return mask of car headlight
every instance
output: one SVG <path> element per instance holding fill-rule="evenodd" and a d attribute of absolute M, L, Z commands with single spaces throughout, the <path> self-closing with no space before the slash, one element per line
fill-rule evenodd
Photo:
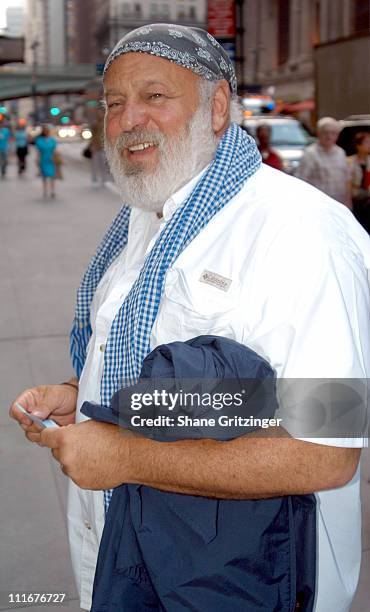
<path fill-rule="evenodd" d="M 81 135 L 84 140 L 88 140 L 91 139 L 92 135 L 92 134 L 91 130 L 87 129 L 83 129 L 85 130 L 82 130 Z"/>

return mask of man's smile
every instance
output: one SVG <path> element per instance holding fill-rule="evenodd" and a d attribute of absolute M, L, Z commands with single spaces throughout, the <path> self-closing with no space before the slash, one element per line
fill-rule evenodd
<path fill-rule="evenodd" d="M 127 147 L 130 152 L 134 152 L 139 151 L 146 149 L 150 147 L 154 147 L 155 146 L 154 144 L 149 142 L 144 142 L 146 143 L 142 143 L 128 147 Z"/>
<path fill-rule="evenodd" d="M 152 155 L 154 151 L 158 149 L 158 145 L 153 143 L 149 141 L 139 143 L 130 145 L 131 146 L 125 146 L 122 151 L 125 158 L 129 160 L 136 159 L 144 159 L 148 158 Z"/>

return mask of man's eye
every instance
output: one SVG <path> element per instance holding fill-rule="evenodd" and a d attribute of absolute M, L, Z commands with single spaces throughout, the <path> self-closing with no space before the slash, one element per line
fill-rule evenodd
<path fill-rule="evenodd" d="M 120 102 L 110 102 L 112 103 L 108 103 L 107 106 L 108 108 L 112 108 L 116 107 L 120 105 Z"/>
<path fill-rule="evenodd" d="M 155 93 L 149 94 L 150 99 L 159 99 L 163 97 L 163 94 L 157 92 Z"/>

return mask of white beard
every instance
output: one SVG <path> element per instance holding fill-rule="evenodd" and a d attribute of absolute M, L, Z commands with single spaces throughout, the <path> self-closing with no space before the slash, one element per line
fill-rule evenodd
<path fill-rule="evenodd" d="M 119 189 L 124 203 L 148 211 L 161 212 L 167 199 L 205 167 L 213 158 L 217 147 L 218 141 L 212 129 L 210 104 L 201 103 L 189 122 L 181 132 L 170 140 L 162 132 L 152 132 L 146 129 L 141 129 L 122 133 L 112 145 L 105 137 L 105 150 L 110 170 L 115 182 Z M 138 164 L 133 164 L 123 158 L 121 154 L 122 150 L 129 145 L 147 141 L 154 142 L 159 147 L 159 162 L 154 170 L 149 171 Z"/>

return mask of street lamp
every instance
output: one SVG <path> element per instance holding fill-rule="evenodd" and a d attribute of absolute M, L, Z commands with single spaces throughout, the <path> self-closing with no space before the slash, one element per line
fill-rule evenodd
<path fill-rule="evenodd" d="M 30 46 L 30 47 L 33 52 L 32 74 L 31 83 L 31 93 L 33 100 L 33 107 L 34 123 L 37 124 L 38 122 L 38 118 L 37 95 L 37 55 L 36 51 L 38 46 L 40 45 L 39 41 L 35 39 Z"/>

